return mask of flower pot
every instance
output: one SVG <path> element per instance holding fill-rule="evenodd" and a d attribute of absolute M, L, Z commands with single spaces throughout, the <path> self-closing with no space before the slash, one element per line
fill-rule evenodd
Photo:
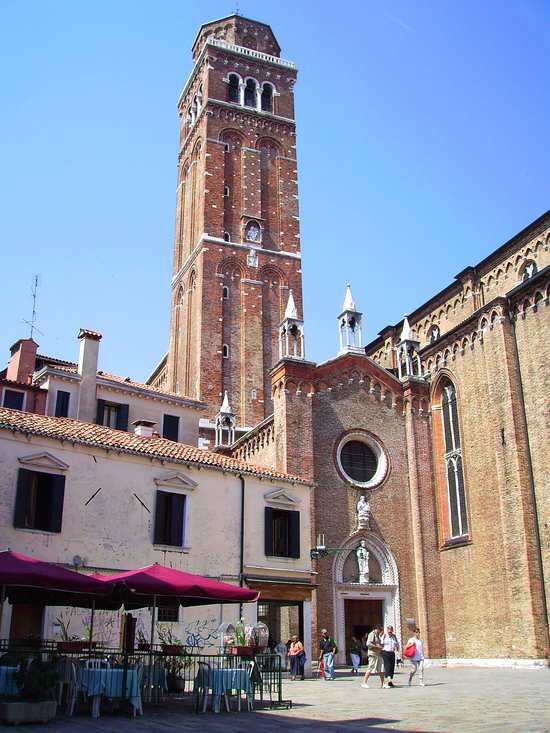
<path fill-rule="evenodd" d="M 183 645 L 179 644 L 162 644 L 162 650 L 164 654 L 173 655 L 180 655 L 183 650 Z"/>
<path fill-rule="evenodd" d="M 89 647 L 89 643 L 85 641 L 58 641 L 57 644 L 57 650 L 62 653 L 81 653 Z M 96 645 L 93 641 L 92 648 Z"/>
<path fill-rule="evenodd" d="M 249 657 L 254 655 L 254 648 L 247 646 L 234 646 L 229 648 L 229 653 L 232 655 Z"/>
<path fill-rule="evenodd" d="M 0 720 L 4 723 L 12 724 L 16 725 L 20 723 L 33 723 L 40 722 L 45 723 L 51 721 L 56 716 L 57 701 L 28 702 L 14 702 L 0 703 Z"/>

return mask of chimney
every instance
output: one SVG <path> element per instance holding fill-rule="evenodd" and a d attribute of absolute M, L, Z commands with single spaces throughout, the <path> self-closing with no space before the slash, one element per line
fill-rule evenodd
<path fill-rule="evenodd" d="M 160 437 L 158 433 L 155 434 L 154 427 L 157 422 L 143 419 L 138 419 L 131 424 L 134 426 L 134 433 L 136 436 L 149 438 L 154 437 Z"/>
<path fill-rule="evenodd" d="M 88 422 L 95 422 L 97 413 L 97 405 L 96 386 L 98 359 L 99 345 L 102 335 L 96 332 L 81 328 L 78 335 L 80 341 L 80 345 L 78 365 L 78 373 L 81 378 L 78 403 L 77 415 L 77 419 Z"/>
<path fill-rule="evenodd" d="M 12 345 L 10 349 L 11 355 L 7 368 L 6 379 L 25 384 L 31 383 L 33 374 L 35 370 L 35 363 L 38 344 L 32 339 L 20 339 Z"/>

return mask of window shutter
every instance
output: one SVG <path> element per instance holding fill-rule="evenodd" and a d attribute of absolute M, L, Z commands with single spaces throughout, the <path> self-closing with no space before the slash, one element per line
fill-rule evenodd
<path fill-rule="evenodd" d="M 265 555 L 268 556 L 273 555 L 273 510 L 267 506 L 265 509 Z"/>
<path fill-rule="evenodd" d="M 64 501 L 65 476 L 59 475 L 53 475 L 51 478 L 51 503 L 49 513 L 49 531 L 54 532 L 61 532 L 62 528 L 63 507 Z"/>
<path fill-rule="evenodd" d="M 33 472 L 26 469 L 19 469 L 18 476 L 16 498 L 14 516 L 14 527 L 26 528 L 26 515 L 28 507 L 30 490 L 33 474 Z"/>
<path fill-rule="evenodd" d="M 4 399 L 3 406 L 9 408 L 19 410 L 23 410 L 24 392 L 18 392 L 13 390 L 5 389 L 4 394 Z"/>
<path fill-rule="evenodd" d="M 156 491 L 156 498 L 155 521 L 154 537 L 153 540 L 154 544 L 166 544 L 166 539 L 164 530 L 165 526 L 165 520 L 167 508 L 167 493 L 162 491 Z"/>
<path fill-rule="evenodd" d="M 178 441 L 179 433 L 179 417 L 171 415 L 165 414 L 163 420 L 163 437 L 173 441 Z"/>
<path fill-rule="evenodd" d="M 294 558 L 300 558 L 300 511 L 288 511 L 289 521 L 289 557 Z"/>
<path fill-rule="evenodd" d="M 129 404 L 119 404 L 117 407 L 117 411 L 116 428 L 119 430 L 128 431 Z"/>
<path fill-rule="evenodd" d="M 171 494 L 171 505 L 170 544 L 174 546 L 183 547 L 183 541 L 184 513 L 185 505 L 185 496 L 177 494 Z"/>
<path fill-rule="evenodd" d="M 97 399 L 97 405 L 96 424 L 100 424 L 101 425 L 103 424 L 105 404 L 105 401 L 101 399 Z"/>
<path fill-rule="evenodd" d="M 68 417 L 68 410 L 70 395 L 70 393 L 62 390 L 58 390 L 56 398 L 55 417 Z"/>

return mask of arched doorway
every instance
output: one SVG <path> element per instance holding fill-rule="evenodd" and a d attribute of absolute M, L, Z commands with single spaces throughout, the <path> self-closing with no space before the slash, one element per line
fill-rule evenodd
<path fill-rule="evenodd" d="M 401 644 L 401 626 L 398 571 L 394 557 L 385 543 L 373 531 L 361 530 L 352 535 L 341 547 L 333 562 L 334 614 L 334 627 L 339 649 L 336 662 L 340 664 L 347 664 L 349 643 L 352 635 L 360 635 L 369 631 L 375 623 L 381 623 L 384 627 L 392 625 Z M 359 583 L 359 569 L 356 557 L 356 550 L 362 540 L 365 540 L 365 547 L 368 552 L 368 581 Z"/>

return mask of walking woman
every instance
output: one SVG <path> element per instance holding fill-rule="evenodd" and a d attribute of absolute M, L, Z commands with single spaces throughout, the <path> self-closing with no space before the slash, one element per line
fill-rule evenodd
<path fill-rule="evenodd" d="M 290 660 L 291 675 L 290 679 L 294 681 L 298 675 L 303 681 L 304 677 L 305 651 L 304 647 L 298 636 L 295 635 L 291 637 L 290 649 L 289 647 L 288 656 Z"/>
<path fill-rule="evenodd" d="M 386 685 L 388 687 L 394 687 L 393 678 L 395 669 L 396 653 L 399 649 L 399 643 L 395 634 L 392 626 L 388 626 L 386 632 L 382 637 L 382 644 L 383 648 L 382 655 Z"/>
<path fill-rule="evenodd" d="M 420 629 L 417 627 L 406 645 L 404 652 L 404 656 L 408 658 L 411 663 L 412 667 L 409 677 L 408 685 L 412 685 L 412 679 L 418 670 L 420 673 L 420 685 L 424 687 L 424 664 L 423 641 L 420 635 Z M 411 651 L 414 644 L 414 653 L 411 657 L 407 652 L 407 647 Z"/>
<path fill-rule="evenodd" d="M 352 667 L 351 674 L 354 675 L 359 675 L 359 667 L 361 662 L 362 646 L 361 641 L 356 636 L 352 636 L 350 644 L 350 655 Z"/>

